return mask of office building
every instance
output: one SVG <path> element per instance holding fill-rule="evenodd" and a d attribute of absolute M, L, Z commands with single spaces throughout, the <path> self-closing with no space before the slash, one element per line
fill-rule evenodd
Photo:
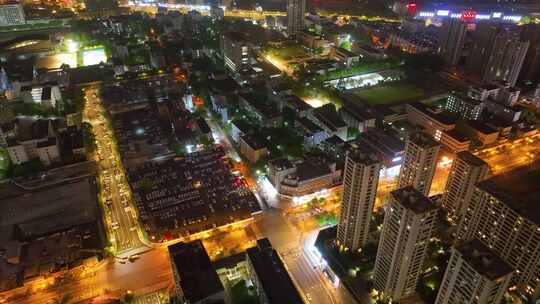
<path fill-rule="evenodd" d="M 246 250 L 247 262 L 247 271 L 251 281 L 259 297 L 259 302 L 266 304 L 280 304 L 284 303 L 291 304 L 302 304 L 304 303 L 300 295 L 287 271 L 283 262 L 277 251 L 273 248 L 268 238 L 257 240 L 257 246 L 250 248 Z"/>
<path fill-rule="evenodd" d="M 369 231 L 369 226 L 377 189 L 379 174 L 382 164 L 373 150 L 364 146 L 355 146 L 347 152 L 346 157 L 343 179 L 343 192 L 340 221 L 338 225 L 337 238 L 337 243 L 342 251 L 356 251 L 361 250 L 367 239 Z"/>
<path fill-rule="evenodd" d="M 173 276 L 176 288 L 176 293 L 181 303 L 197 304 L 208 303 L 230 303 L 223 286 L 217 274 L 203 245 L 201 239 L 188 243 L 181 242 L 168 247 L 168 252 L 173 272 Z"/>
<path fill-rule="evenodd" d="M 250 63 L 249 59 L 250 47 L 241 34 L 237 32 L 230 32 L 228 33 L 224 33 L 221 38 L 221 47 L 222 55 L 224 59 L 225 65 L 230 71 L 235 72 L 239 72 L 245 68 L 249 67 Z"/>
<path fill-rule="evenodd" d="M 446 110 L 458 116 L 467 120 L 475 120 L 479 119 L 483 109 L 483 102 L 469 97 L 464 94 L 454 92 L 448 96 L 445 106 Z"/>
<path fill-rule="evenodd" d="M 443 278 L 435 304 L 450 304 L 454 303 L 467 304 L 498 304 L 503 298 L 511 278 L 513 271 L 512 267 L 502 260 L 491 250 L 478 240 L 474 239 L 460 246 L 451 248 L 451 256 Z"/>
<path fill-rule="evenodd" d="M 451 19 L 444 20 L 440 29 L 439 44 L 438 52 L 445 61 L 447 65 L 452 66 L 457 65 L 462 55 L 463 48 L 465 40 L 467 28 L 467 24 L 460 19 L 453 18 Z"/>
<path fill-rule="evenodd" d="M 434 203 L 420 192 L 412 187 L 408 186 L 391 192 L 390 203 L 386 206 L 383 227 L 379 243 L 373 276 L 374 288 L 394 300 L 398 300 L 414 293 L 420 276 L 423 270 L 423 265 L 427 252 L 429 241 L 435 234 L 439 210 Z"/>
<path fill-rule="evenodd" d="M 259 138 L 248 135 L 244 135 L 240 137 L 239 144 L 240 148 L 240 152 L 249 162 L 253 164 L 263 157 L 267 156 L 269 153 L 268 149 L 265 143 L 261 140 Z"/>
<path fill-rule="evenodd" d="M 0 4 L 0 26 L 9 26 L 25 24 L 25 17 L 23 8 L 21 4 L 14 3 L 12 4 Z"/>
<path fill-rule="evenodd" d="M 305 12 L 306 0 L 287 0 L 287 20 L 288 18 L 287 32 L 289 36 L 295 36 L 304 29 L 304 24 Z"/>
<path fill-rule="evenodd" d="M 474 192 L 475 185 L 486 177 L 489 169 L 488 164 L 468 151 L 464 151 L 457 154 L 453 162 L 447 182 L 442 201 L 443 206 L 448 213 L 448 217 L 456 222 L 460 217 L 468 208 L 468 204 Z"/>
<path fill-rule="evenodd" d="M 398 188 L 402 188 L 408 186 L 412 186 L 425 195 L 429 195 L 429 193 L 433 177 L 436 167 L 437 156 L 440 149 L 440 144 L 437 142 L 426 133 L 417 132 L 410 135 L 406 142 L 404 157 L 400 172 L 398 184 Z"/>
<path fill-rule="evenodd" d="M 443 113 L 438 109 L 429 107 L 419 102 L 408 103 L 406 107 L 407 115 L 407 119 L 411 124 L 422 127 L 424 131 L 440 142 L 443 132 L 451 130 L 455 128 L 457 120 Z"/>
<path fill-rule="evenodd" d="M 529 41 L 522 41 L 518 31 L 512 28 L 499 26 L 489 23 L 479 23 L 473 37 L 474 42 L 471 51 L 471 55 L 467 63 L 467 67 L 468 71 L 478 76 L 484 82 L 496 80 L 504 80 L 514 87 L 518 77 L 529 46 Z"/>
<path fill-rule="evenodd" d="M 512 266 L 516 270 L 509 286 L 515 286 L 520 293 L 533 301 L 540 299 L 540 214 L 537 203 L 540 196 L 540 186 L 538 182 L 540 175 L 540 164 L 536 163 L 483 181 L 478 184 L 458 227 L 457 238 L 461 241 L 466 241 L 476 238 L 493 250 L 495 254 Z"/>

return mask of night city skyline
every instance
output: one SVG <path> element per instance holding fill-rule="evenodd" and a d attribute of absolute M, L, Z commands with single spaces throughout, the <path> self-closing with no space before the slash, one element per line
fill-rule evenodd
<path fill-rule="evenodd" d="M 408 0 L 269 0 L 261 1 L 239 0 L 0 0 L 0 303 L 19 304 L 451 304 L 540 304 L 540 17 L 539 0 L 462 0 L 456 1 Z"/>

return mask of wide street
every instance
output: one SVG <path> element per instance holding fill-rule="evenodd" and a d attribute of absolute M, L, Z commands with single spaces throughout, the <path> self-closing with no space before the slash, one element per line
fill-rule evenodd
<path fill-rule="evenodd" d="M 475 153 L 475 155 L 487 162 L 489 165 L 493 175 L 497 175 L 511 170 L 521 166 L 524 166 L 540 158 L 540 133 L 529 137 L 506 142 L 496 146 L 481 150 Z"/>
<path fill-rule="evenodd" d="M 99 170 L 100 200 L 106 215 L 104 220 L 109 233 L 109 240 L 114 247 L 116 254 L 121 254 L 131 250 L 140 248 L 143 244 L 140 240 L 139 236 L 141 235 L 136 217 L 136 211 L 130 199 L 131 195 L 125 176 L 120 157 L 116 149 L 116 145 L 113 139 L 113 132 L 110 128 L 110 124 L 107 120 L 101 98 L 101 94 L 99 86 L 91 86 L 84 89 L 86 102 L 83 116 L 83 120 L 91 124 L 96 140 L 96 147 L 95 158 L 99 165 Z"/>

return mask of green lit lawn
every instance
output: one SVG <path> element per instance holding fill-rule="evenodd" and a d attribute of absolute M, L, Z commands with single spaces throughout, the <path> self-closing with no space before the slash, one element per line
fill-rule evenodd
<path fill-rule="evenodd" d="M 358 89 L 353 92 L 353 94 L 361 98 L 371 105 L 375 105 L 390 104 L 399 103 L 405 101 L 409 101 L 415 99 L 420 99 L 425 96 L 425 92 L 421 89 L 412 85 L 406 84 L 388 84 L 365 89 Z"/>

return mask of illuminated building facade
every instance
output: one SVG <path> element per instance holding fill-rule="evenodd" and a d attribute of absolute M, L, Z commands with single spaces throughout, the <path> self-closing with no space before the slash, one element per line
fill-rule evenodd
<path fill-rule="evenodd" d="M 527 52 L 529 45 L 529 41 L 522 41 L 519 31 L 517 29 L 490 24 L 480 23 L 474 33 L 473 38 L 474 42 L 471 50 L 471 54 L 467 62 L 467 70 L 472 73 L 477 75 L 482 81 L 487 82 L 495 80 L 504 80 L 511 86 L 515 85 Z"/>
<path fill-rule="evenodd" d="M 24 24 L 25 22 L 25 17 L 22 5 L 18 4 L 0 4 L 0 26 L 10 26 Z"/>
<path fill-rule="evenodd" d="M 226 67 L 233 72 L 239 72 L 250 64 L 249 60 L 249 56 L 250 48 L 240 33 L 234 32 L 226 33 L 222 36 L 221 43 L 222 43 L 221 48 Z"/>
<path fill-rule="evenodd" d="M 294 36 L 300 32 L 304 29 L 304 24 L 305 12 L 306 0 L 287 0 L 287 18 L 288 16 L 287 32 L 289 36 Z"/>
<path fill-rule="evenodd" d="M 438 222 L 438 214 L 439 210 L 434 203 L 420 192 L 412 187 L 408 186 L 391 192 L 390 203 L 386 206 L 383 227 L 379 243 L 373 276 L 374 288 L 395 301 L 414 293 L 423 268 L 424 261 L 426 257 L 429 241 L 434 235 Z"/>
<path fill-rule="evenodd" d="M 376 195 L 380 170 L 382 166 L 381 162 L 376 156 L 373 150 L 369 149 L 364 146 L 361 148 L 358 146 L 351 149 L 347 152 L 343 178 L 343 192 L 340 221 L 338 225 L 337 236 L 337 243 L 342 250 L 347 251 L 357 251 L 362 249 L 368 237 L 370 221 Z"/>
<path fill-rule="evenodd" d="M 483 108 L 483 104 L 480 100 L 472 99 L 464 94 L 454 93 L 449 95 L 446 101 L 445 108 L 448 111 L 454 113 L 459 116 L 467 120 L 478 120 L 482 112 Z"/>
<path fill-rule="evenodd" d="M 515 273 L 509 286 L 515 286 L 520 293 L 530 299 L 532 303 L 540 298 L 540 245 L 540 214 L 537 203 L 540 192 L 538 181 L 540 170 L 539 165 L 531 165 L 482 181 L 477 185 L 466 210 L 458 226 L 457 237 L 459 241 L 467 241 L 475 238 L 491 249 L 501 258 L 515 269 Z"/>
<path fill-rule="evenodd" d="M 475 239 L 457 247 L 451 247 L 451 255 L 435 304 L 450 304 L 454 303 L 473 304 L 498 304 L 503 298 L 511 278 L 513 270 L 508 264 L 501 259 L 491 250 L 479 241 Z"/>
<path fill-rule="evenodd" d="M 406 142 L 404 157 L 400 172 L 398 184 L 398 188 L 402 188 L 408 186 L 412 186 L 424 195 L 428 195 L 430 190 L 431 185 L 436 166 L 437 155 L 440 149 L 440 144 L 427 134 L 419 132 L 410 135 Z"/>
<path fill-rule="evenodd" d="M 467 28 L 467 24 L 459 19 L 449 19 L 445 20 L 444 19 L 440 32 L 438 52 L 444 59 L 447 65 L 452 66 L 457 65 L 461 57 L 466 35 Z"/>
<path fill-rule="evenodd" d="M 457 153 L 457 154 L 452 164 L 442 201 L 443 207 L 447 210 L 449 218 L 453 219 L 455 222 L 467 210 L 469 202 L 473 194 L 475 185 L 486 177 L 489 169 L 488 164 L 468 151 Z"/>

